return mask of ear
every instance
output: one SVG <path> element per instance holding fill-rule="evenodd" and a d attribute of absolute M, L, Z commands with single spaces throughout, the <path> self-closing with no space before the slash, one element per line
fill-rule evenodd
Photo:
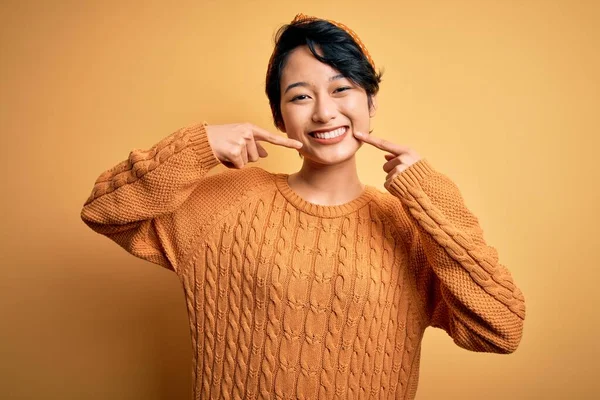
<path fill-rule="evenodd" d="M 369 111 L 369 115 L 371 118 L 375 116 L 377 108 L 377 95 L 375 95 L 371 97 L 371 99 L 372 105 Z"/>

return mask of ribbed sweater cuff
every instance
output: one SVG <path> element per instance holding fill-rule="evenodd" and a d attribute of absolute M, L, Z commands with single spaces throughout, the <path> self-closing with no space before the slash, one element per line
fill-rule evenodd
<path fill-rule="evenodd" d="M 207 122 L 203 122 L 191 126 L 187 128 L 190 133 L 190 146 L 196 151 L 200 158 L 201 165 L 206 171 L 221 163 L 215 155 L 208 140 L 206 129 Z"/>
<path fill-rule="evenodd" d="M 410 166 L 407 169 L 396 175 L 389 186 L 389 189 L 394 195 L 399 196 L 406 197 L 408 191 L 408 187 L 420 187 L 420 182 L 436 172 L 431 165 L 428 160 L 423 158 Z"/>

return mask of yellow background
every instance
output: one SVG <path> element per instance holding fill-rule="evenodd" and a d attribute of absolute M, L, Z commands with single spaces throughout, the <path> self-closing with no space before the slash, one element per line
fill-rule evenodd
<path fill-rule="evenodd" d="M 598 374 L 599 340 L 599 157 L 600 63 L 599 6 L 597 1 L 327 1 L 201 1 L 192 2 L 54 1 L 4 1 L 0 7 L 0 107 L 2 187 L 0 310 L 0 397 L 7 399 L 186 399 L 190 390 L 191 348 L 183 293 L 175 274 L 129 255 L 115 244 L 86 228 L 78 214 L 98 175 L 127 157 L 132 148 L 147 148 L 181 126 L 205 120 L 213 124 L 249 121 L 275 132 L 264 90 L 264 75 L 276 29 L 300 12 L 341 21 L 357 31 L 379 67 L 385 67 L 374 134 L 412 147 L 457 183 L 469 208 L 478 216 L 488 242 L 495 247 L 526 297 L 527 315 L 523 339 L 517 352 L 508 356 L 468 352 L 455 346 L 444 331 L 428 328 L 424 338 L 418 399 L 587 399 L 600 392 Z M 385 191 L 382 152 L 365 144 L 358 154 L 360 179 Z M 301 166 L 296 152 L 266 144 L 270 157 L 255 164 L 272 171 L 293 172 Z"/>

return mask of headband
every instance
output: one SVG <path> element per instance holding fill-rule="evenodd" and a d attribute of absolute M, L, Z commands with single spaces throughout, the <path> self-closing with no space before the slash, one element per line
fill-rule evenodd
<path fill-rule="evenodd" d="M 347 26 L 341 23 L 331 20 L 314 17 L 300 13 L 295 16 L 291 23 L 292 24 L 309 22 L 317 20 L 324 20 L 334 25 L 348 33 L 350 35 L 366 57 L 375 71 L 375 64 L 368 51 L 356 33 L 351 29 Z M 269 61 L 268 68 L 268 72 L 270 72 L 275 52 L 273 52 Z"/>

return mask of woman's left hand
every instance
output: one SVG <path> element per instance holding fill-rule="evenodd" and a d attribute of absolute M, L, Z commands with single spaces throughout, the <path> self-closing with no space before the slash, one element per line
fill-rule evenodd
<path fill-rule="evenodd" d="M 408 146 L 398 145 L 381 138 L 374 137 L 369 134 L 360 133 L 355 131 L 354 136 L 361 141 L 372 145 L 382 150 L 389 152 L 391 154 L 384 154 L 387 161 L 383 166 L 383 170 L 388 173 L 384 186 L 389 192 L 389 185 L 396 176 L 421 159 L 420 155 L 414 150 Z"/>

